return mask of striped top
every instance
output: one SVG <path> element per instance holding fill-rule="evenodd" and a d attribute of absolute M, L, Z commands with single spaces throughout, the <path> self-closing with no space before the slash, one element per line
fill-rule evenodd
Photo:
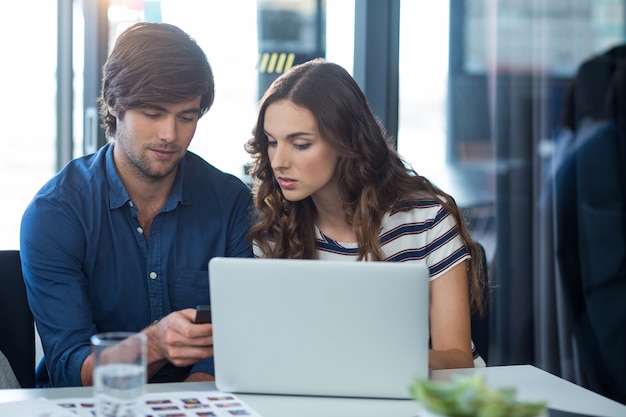
<path fill-rule="evenodd" d="M 468 252 L 460 237 L 455 220 L 439 203 L 433 200 L 421 200 L 408 203 L 410 211 L 394 211 L 386 213 L 383 219 L 379 238 L 385 261 L 400 262 L 414 261 L 426 263 L 430 271 L 430 280 L 436 279 L 456 265 L 470 257 Z M 338 242 L 325 235 L 316 227 L 316 243 L 319 259 L 332 260 L 356 260 L 358 256 L 358 247 L 357 243 Z"/>
<path fill-rule="evenodd" d="M 408 211 L 394 211 L 386 213 L 383 218 L 379 239 L 386 261 L 399 262 L 415 261 L 420 262 L 425 262 L 429 268 L 431 281 L 442 275 L 456 265 L 471 257 L 462 241 L 454 218 L 437 202 L 433 200 L 419 200 L 406 204 L 412 208 Z M 316 226 L 316 243 L 319 259 L 334 260 L 356 260 L 358 256 L 358 245 L 354 243 L 345 243 L 337 242 L 325 235 Z M 472 354 L 475 367 L 483 367 L 487 364 L 480 355 L 472 340 Z"/>

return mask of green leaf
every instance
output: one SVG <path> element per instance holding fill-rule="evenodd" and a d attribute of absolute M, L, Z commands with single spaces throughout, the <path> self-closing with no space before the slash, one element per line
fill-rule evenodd
<path fill-rule="evenodd" d="M 534 417 L 546 410 L 546 402 L 521 402 L 516 400 L 516 392 L 514 388 L 507 387 L 494 390 L 485 386 L 483 374 L 478 374 L 468 377 L 454 376 L 450 382 L 424 380 L 416 380 L 409 388 L 409 395 L 431 412 L 451 417 Z"/>

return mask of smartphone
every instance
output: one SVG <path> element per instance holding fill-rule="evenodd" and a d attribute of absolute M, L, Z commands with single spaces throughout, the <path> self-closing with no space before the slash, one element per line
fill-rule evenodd
<path fill-rule="evenodd" d="M 196 316 L 194 322 L 194 323 L 198 324 L 205 323 L 211 323 L 212 319 L 211 313 L 211 309 L 210 305 L 198 305 L 196 308 Z"/>

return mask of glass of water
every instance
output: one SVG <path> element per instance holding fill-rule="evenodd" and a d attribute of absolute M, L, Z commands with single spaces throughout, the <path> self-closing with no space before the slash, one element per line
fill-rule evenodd
<path fill-rule="evenodd" d="M 93 376 L 94 386 L 94 393 L 97 417 L 144 417 L 144 411 L 143 397 L 146 381 L 147 337 L 141 333 L 123 332 L 109 332 L 95 335 L 91 337 L 92 348 L 95 355 L 95 360 Z"/>

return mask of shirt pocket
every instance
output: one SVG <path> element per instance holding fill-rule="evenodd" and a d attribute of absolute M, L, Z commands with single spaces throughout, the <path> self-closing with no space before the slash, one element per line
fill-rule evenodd
<path fill-rule="evenodd" d="M 187 308 L 194 308 L 200 304 L 210 304 L 208 271 L 188 270 L 179 270 L 173 284 L 173 290 L 172 305 L 174 310 L 179 310 Z"/>

